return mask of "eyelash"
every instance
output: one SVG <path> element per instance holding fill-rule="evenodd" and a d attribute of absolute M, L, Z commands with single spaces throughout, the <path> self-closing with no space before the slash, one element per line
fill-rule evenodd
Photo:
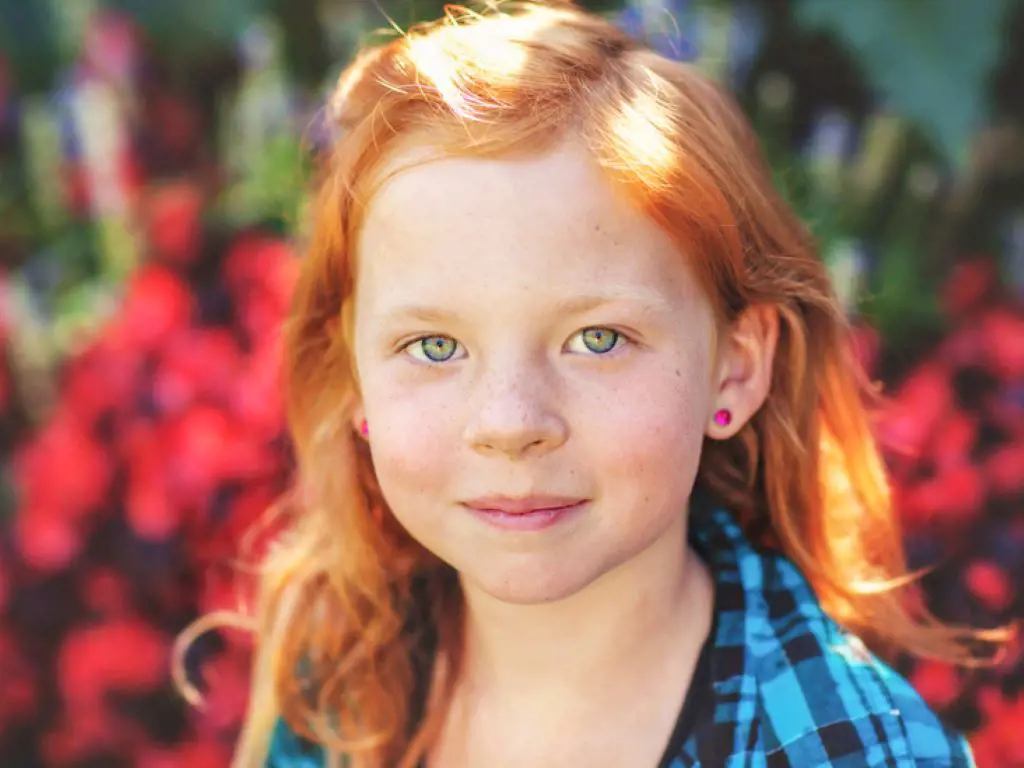
<path fill-rule="evenodd" d="M 616 342 L 614 346 L 605 352 L 598 352 L 576 353 L 585 356 L 598 358 L 610 356 L 624 346 L 631 345 L 636 342 L 631 335 L 617 328 L 608 326 L 588 326 L 575 333 L 570 339 L 575 339 L 592 330 L 609 331 L 616 335 Z M 449 339 L 455 342 L 461 349 L 461 344 L 452 337 L 441 334 L 425 334 L 399 344 L 399 351 L 411 356 L 410 350 L 428 339 Z M 427 359 L 412 358 L 416 361 L 427 365 L 438 366 L 456 360 L 454 356 L 445 360 L 436 361 Z"/>

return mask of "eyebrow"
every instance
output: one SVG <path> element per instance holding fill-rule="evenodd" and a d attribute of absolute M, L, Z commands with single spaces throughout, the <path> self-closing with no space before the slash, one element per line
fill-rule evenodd
<path fill-rule="evenodd" d="M 558 315 L 579 315 L 605 305 L 624 304 L 636 305 L 638 309 L 648 312 L 660 312 L 668 309 L 668 303 L 664 297 L 655 293 L 639 292 L 625 292 L 602 295 L 590 295 L 568 298 L 556 304 L 552 310 Z M 433 306 L 408 304 L 399 305 L 385 313 L 385 317 L 390 320 L 400 319 L 421 321 L 429 323 L 451 321 L 457 318 L 457 313 Z"/>

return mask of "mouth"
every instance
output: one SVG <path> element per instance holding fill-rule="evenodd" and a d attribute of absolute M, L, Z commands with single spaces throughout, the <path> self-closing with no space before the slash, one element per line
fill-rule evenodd
<path fill-rule="evenodd" d="M 575 514 L 589 503 L 587 499 L 553 496 L 531 496 L 529 497 L 490 497 L 464 502 L 463 506 L 480 519 L 496 529 L 507 531 L 538 531 L 551 527 Z"/>
<path fill-rule="evenodd" d="M 499 513 L 509 515 L 526 515 L 561 510 L 579 506 L 587 501 L 577 497 L 551 496 L 534 495 L 525 497 L 511 497 L 497 496 L 475 499 L 464 503 L 468 508 L 482 512 Z"/>

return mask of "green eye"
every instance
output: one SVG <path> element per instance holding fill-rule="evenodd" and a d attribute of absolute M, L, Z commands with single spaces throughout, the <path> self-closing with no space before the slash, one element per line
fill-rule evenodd
<path fill-rule="evenodd" d="M 458 348 L 458 342 L 448 336 L 430 336 L 412 342 L 409 347 L 410 354 L 417 359 L 424 359 L 428 362 L 445 362 L 454 356 Z M 423 358 L 419 357 L 417 353 L 421 353 Z"/>
<path fill-rule="evenodd" d="M 603 354 L 609 352 L 617 346 L 620 339 L 620 334 L 613 330 L 605 328 L 591 328 L 584 330 L 581 334 L 581 338 L 585 347 L 591 352 L 598 354 Z"/>

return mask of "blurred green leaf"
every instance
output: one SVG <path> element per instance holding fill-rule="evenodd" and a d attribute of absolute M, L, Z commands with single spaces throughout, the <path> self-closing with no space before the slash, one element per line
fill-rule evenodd
<path fill-rule="evenodd" d="M 9 61 L 13 71 L 15 88 L 21 93 L 42 92 L 52 87 L 58 60 L 56 42 L 52 33 L 53 24 L 47 6 L 39 0 L 0 0 L 0 57 Z"/>
<path fill-rule="evenodd" d="M 859 60 L 872 86 L 877 90 L 885 106 L 917 123 L 956 166 L 963 166 L 970 134 L 982 124 L 988 113 L 986 82 L 1001 54 L 1002 28 L 1013 0 L 821 0 L 793 0 L 794 19 L 806 29 L 828 31 L 847 45 Z"/>
<path fill-rule="evenodd" d="M 214 46 L 234 46 L 238 36 L 257 13 L 263 11 L 268 5 L 267 0 L 108 0 L 107 5 L 125 11 L 144 28 L 151 37 L 167 52 L 182 55 L 194 54 Z"/>
<path fill-rule="evenodd" d="M 307 191 L 309 158 L 296 138 L 289 135 L 282 135 L 267 142 L 243 178 L 229 188 L 221 201 L 222 213 L 237 226 L 274 222 L 283 226 L 285 231 L 294 232 L 299 225 Z"/>

